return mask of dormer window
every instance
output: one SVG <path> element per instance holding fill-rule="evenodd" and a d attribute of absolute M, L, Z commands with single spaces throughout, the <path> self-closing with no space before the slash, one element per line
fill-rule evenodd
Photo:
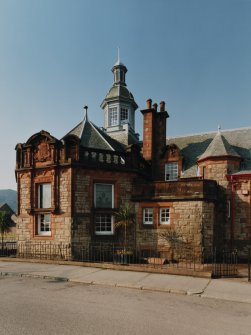
<path fill-rule="evenodd" d="M 117 107 L 112 107 L 110 108 L 109 109 L 109 126 L 114 126 L 118 125 L 118 116 Z"/>
<path fill-rule="evenodd" d="M 165 180 L 168 181 L 174 181 L 178 179 L 178 162 L 170 162 L 166 164 L 165 165 Z"/>

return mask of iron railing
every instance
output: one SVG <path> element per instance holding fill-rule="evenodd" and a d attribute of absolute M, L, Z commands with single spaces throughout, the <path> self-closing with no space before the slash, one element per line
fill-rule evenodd
<path fill-rule="evenodd" d="M 127 246 L 110 243 L 95 243 L 91 242 L 83 246 L 79 245 L 72 248 L 72 255 L 75 260 L 79 260 L 83 262 L 100 263 L 107 263 L 136 266 L 143 268 L 152 268 L 164 270 L 167 270 L 171 268 L 189 269 L 195 271 L 210 271 L 211 263 L 209 258 L 205 259 L 205 257 L 198 257 L 194 250 L 187 251 L 182 253 L 171 254 L 156 247 L 156 245 L 148 245 L 147 249 L 144 245 L 138 245 L 136 249 L 132 246 Z"/>
<path fill-rule="evenodd" d="M 16 257 L 29 259 L 74 261 L 78 261 L 88 263 L 105 263 L 115 265 L 126 265 L 147 271 L 154 268 L 154 271 L 169 272 L 169 273 L 186 269 L 188 273 L 194 271 L 202 271 L 210 272 L 214 278 L 243 276 L 248 278 L 251 282 L 251 248 L 246 249 L 246 256 L 245 260 L 239 258 L 237 249 L 232 251 L 215 249 L 209 257 L 199 256 L 196 250 L 177 250 L 171 253 L 154 245 L 137 245 L 137 248 L 113 243 L 99 242 L 91 242 L 84 245 L 57 244 L 51 241 L 30 242 L 21 242 L 5 241 L 0 247 L 0 257 Z"/>
<path fill-rule="evenodd" d="M 35 259 L 58 260 L 72 260 L 71 245 L 69 244 L 61 244 L 63 243 L 58 244 L 51 242 L 46 241 L 46 242 L 41 241 L 39 242 L 34 243 L 32 242 L 28 242 L 18 243 L 17 248 L 17 257 L 22 258 Z"/>
<path fill-rule="evenodd" d="M 15 241 L 5 241 L 0 244 L 0 257 L 8 257 L 12 256 L 15 257 L 16 255 L 17 245 Z"/>

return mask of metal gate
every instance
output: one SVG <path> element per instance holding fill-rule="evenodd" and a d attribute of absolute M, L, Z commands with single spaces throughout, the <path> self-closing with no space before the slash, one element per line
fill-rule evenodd
<path fill-rule="evenodd" d="M 237 276 L 238 272 L 238 266 L 237 268 L 238 262 L 238 255 L 237 250 L 229 251 L 218 251 L 216 249 L 213 253 L 212 275 L 213 278 L 226 277 L 233 277 Z"/>

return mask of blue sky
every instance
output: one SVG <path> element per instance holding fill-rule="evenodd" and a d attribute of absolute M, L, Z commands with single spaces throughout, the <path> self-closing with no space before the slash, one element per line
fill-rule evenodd
<path fill-rule="evenodd" d="M 137 132 L 142 133 L 142 120 L 140 109 L 145 108 L 147 99 L 151 98 L 155 103 L 165 99 L 170 117 L 168 121 L 167 135 L 172 136 L 217 130 L 218 123 L 224 129 L 247 127 L 251 125 L 251 0 L 61 0 L 0 0 L 0 148 L 2 158 L 0 168 L 0 188 L 16 188 L 14 173 L 15 165 L 15 145 L 20 142 L 25 142 L 33 134 L 43 129 L 48 131 L 57 138 L 61 138 L 83 118 L 83 105 L 89 105 L 89 118 L 99 126 L 103 126 L 103 115 L 100 105 L 111 85 L 113 80 L 111 69 L 117 58 L 117 47 L 120 47 L 121 61 L 128 67 L 127 80 L 128 87 L 139 106 L 136 121 Z"/>

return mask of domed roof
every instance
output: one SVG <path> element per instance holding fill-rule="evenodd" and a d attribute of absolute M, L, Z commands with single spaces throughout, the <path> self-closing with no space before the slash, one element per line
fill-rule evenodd
<path fill-rule="evenodd" d="M 108 101 L 120 100 L 121 101 L 128 102 L 132 103 L 135 109 L 139 107 L 138 106 L 135 101 L 132 93 L 128 90 L 126 86 L 114 84 L 106 95 L 106 96 L 101 105 L 102 109 L 105 106 Z"/>

